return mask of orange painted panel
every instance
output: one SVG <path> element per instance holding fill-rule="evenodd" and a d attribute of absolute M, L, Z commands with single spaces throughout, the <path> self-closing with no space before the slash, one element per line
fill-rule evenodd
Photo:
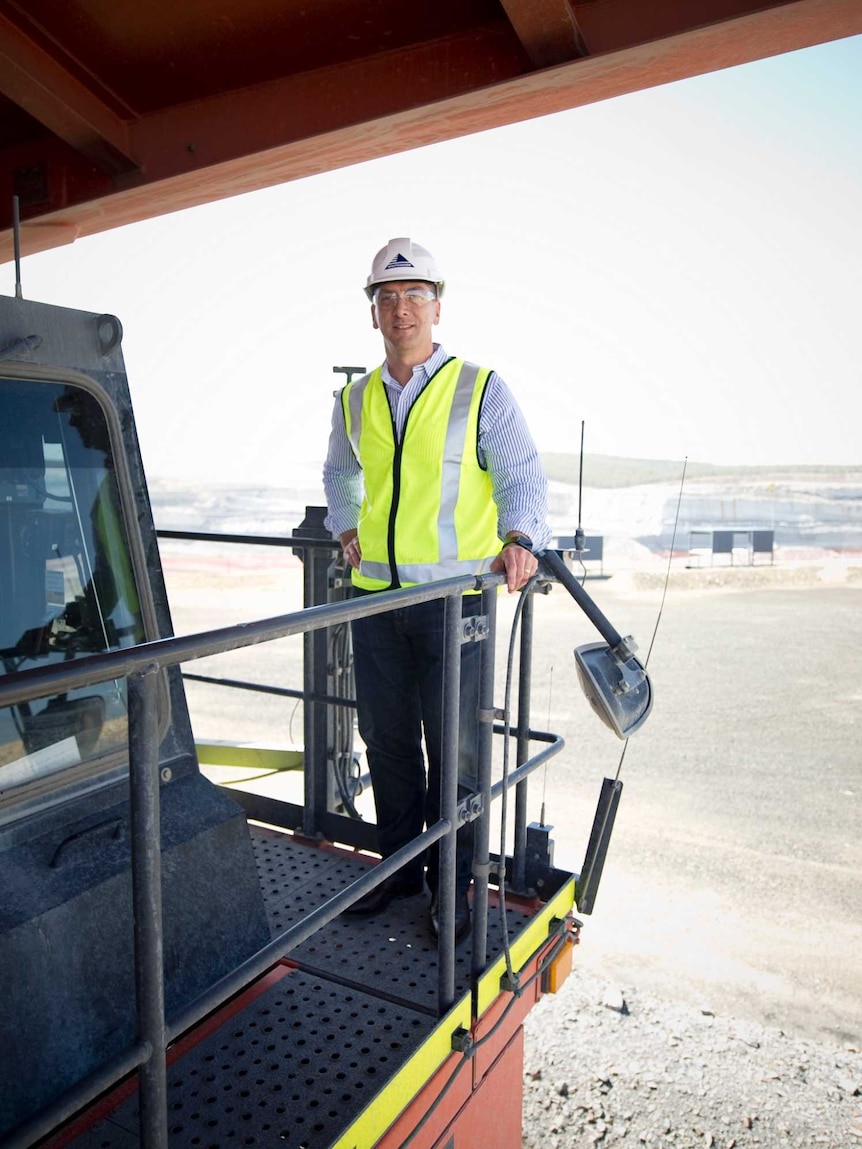
<path fill-rule="evenodd" d="M 518 1029 L 457 1118 L 434 1145 L 432 1149 L 521 1149 L 522 1135 L 523 1029 Z"/>

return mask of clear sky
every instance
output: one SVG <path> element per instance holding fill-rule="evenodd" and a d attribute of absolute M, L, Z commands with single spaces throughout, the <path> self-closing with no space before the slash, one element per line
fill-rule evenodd
<path fill-rule="evenodd" d="M 542 451 L 577 451 L 584 419 L 587 451 L 640 457 L 748 464 L 789 463 L 862 464 L 862 340 L 862 36 L 329 173 L 99 235 L 22 261 L 24 297 L 119 316 L 146 469 L 151 476 L 288 484 L 302 464 L 317 470 L 325 452 L 338 364 L 373 366 L 382 355 L 362 290 L 372 256 L 390 237 L 409 235 L 432 250 L 448 281 L 439 334 L 447 350 L 496 368 L 515 391 Z M 13 294 L 14 268 L 0 266 L 0 292 Z"/>

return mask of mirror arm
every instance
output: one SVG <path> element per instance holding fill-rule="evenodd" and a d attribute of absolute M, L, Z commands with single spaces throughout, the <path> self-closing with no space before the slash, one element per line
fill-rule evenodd
<path fill-rule="evenodd" d="M 583 588 L 557 552 L 553 550 L 541 551 L 537 556 L 546 569 L 570 594 L 609 645 L 613 654 L 622 662 L 628 661 L 637 649 L 637 645 L 632 638 L 623 639 Z"/>

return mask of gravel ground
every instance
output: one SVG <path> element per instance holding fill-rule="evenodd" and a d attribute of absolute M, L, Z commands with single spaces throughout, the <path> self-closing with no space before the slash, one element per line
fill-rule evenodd
<path fill-rule="evenodd" d="M 846 1149 L 862 1145 L 862 1059 L 856 1046 L 809 1041 L 753 1022 L 743 1021 L 604 981 L 579 969 L 575 968 L 557 997 L 543 999 L 525 1021 L 524 1149 L 556 1147 L 671 1146 L 675 1149 L 815 1149 Z"/>
<path fill-rule="evenodd" d="M 858 628 L 860 563 L 852 559 L 730 570 L 675 570 L 655 661 L 660 696 L 650 725 L 627 757 L 628 802 L 618 821 L 598 914 L 586 920 L 573 972 L 557 996 L 543 999 L 525 1022 L 524 1147 L 672 1146 L 678 1149 L 851 1149 L 862 1146 L 862 1072 L 858 946 L 859 869 L 858 650 L 854 647 L 846 689 L 829 670 L 828 650 Z M 662 572 L 639 570 L 591 586 L 613 618 L 633 617 L 637 634 L 650 632 L 633 610 L 665 581 Z M 558 842 L 577 816 L 574 778 L 565 778 L 554 798 Z M 573 722 L 567 735 L 583 761 L 600 760 L 600 744 Z"/>

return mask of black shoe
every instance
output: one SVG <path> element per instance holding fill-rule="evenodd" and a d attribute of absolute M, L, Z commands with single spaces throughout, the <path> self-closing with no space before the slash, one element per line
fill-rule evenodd
<path fill-rule="evenodd" d="M 467 892 L 456 892 L 454 925 L 456 945 L 469 933 L 471 926 L 471 915 Z M 439 937 L 439 913 L 436 893 L 432 899 L 430 911 L 431 926 L 435 937 Z"/>
<path fill-rule="evenodd" d="M 405 878 L 402 874 L 398 873 L 386 879 L 379 885 L 343 911 L 346 915 L 369 916 L 380 912 L 386 908 L 392 900 L 415 896 L 423 892 L 424 880 L 421 876 L 417 878 Z"/>

